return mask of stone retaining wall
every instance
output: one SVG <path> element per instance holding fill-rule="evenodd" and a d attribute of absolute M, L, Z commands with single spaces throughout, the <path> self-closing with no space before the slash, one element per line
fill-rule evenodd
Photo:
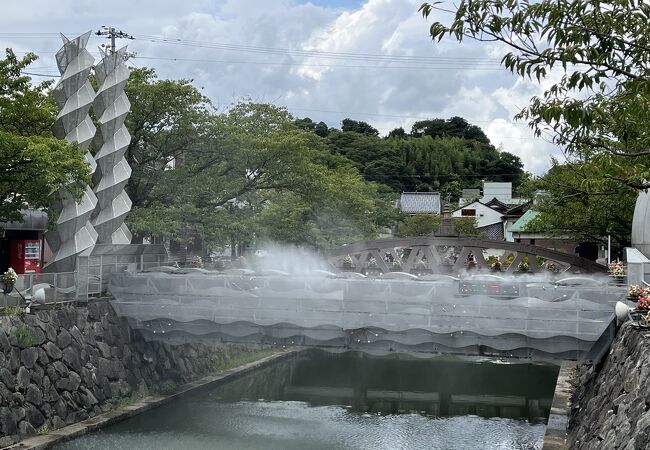
<path fill-rule="evenodd" d="M 251 352 L 241 345 L 208 346 L 201 344 L 171 346 L 163 343 L 142 341 L 116 316 L 108 301 L 97 301 L 84 308 L 70 308 L 40 312 L 22 317 L 0 317 L 0 448 L 15 442 L 23 437 L 56 429 L 110 410 L 116 403 L 132 401 L 138 395 L 145 395 L 150 392 L 170 393 L 176 385 L 192 380 L 211 372 L 228 361 Z"/>
<path fill-rule="evenodd" d="M 627 323 L 622 326 L 608 355 L 600 367 L 582 366 L 577 371 L 575 382 L 576 387 L 572 399 L 572 410 L 569 425 L 569 439 L 570 449 L 623 449 L 628 450 L 650 448 L 650 331 L 641 331 L 633 328 Z"/>

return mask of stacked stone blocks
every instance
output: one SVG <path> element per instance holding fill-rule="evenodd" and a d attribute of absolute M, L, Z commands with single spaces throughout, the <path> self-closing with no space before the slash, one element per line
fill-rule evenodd
<path fill-rule="evenodd" d="M 23 317 L 0 317 L 0 448 L 34 434 L 40 429 L 53 430 L 110 410 L 119 400 L 137 394 L 143 395 L 157 390 L 166 383 L 181 384 L 210 373 L 214 364 L 246 351 L 243 346 L 224 346 L 216 347 L 197 344 L 177 346 L 139 340 L 126 324 L 120 321 L 107 302 L 95 302 L 84 308 L 45 311 Z"/>

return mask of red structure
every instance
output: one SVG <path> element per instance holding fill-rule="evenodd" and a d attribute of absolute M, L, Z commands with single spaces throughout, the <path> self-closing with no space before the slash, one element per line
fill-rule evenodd
<path fill-rule="evenodd" d="M 44 243 L 43 236 L 47 226 L 47 216 L 43 210 L 22 210 L 23 220 L 19 222 L 0 222 L 0 274 L 12 267 L 18 274 L 29 273 L 39 273 L 48 257 L 51 253 Z"/>
<path fill-rule="evenodd" d="M 16 239 L 10 241 L 10 265 L 18 274 L 29 273 L 39 273 L 41 268 L 41 240 L 32 240 Z"/>

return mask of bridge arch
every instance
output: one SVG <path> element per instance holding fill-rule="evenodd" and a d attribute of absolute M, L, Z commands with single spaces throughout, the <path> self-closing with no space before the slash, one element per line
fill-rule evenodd
<path fill-rule="evenodd" d="M 502 241 L 463 237 L 449 237 L 424 236 L 420 237 L 395 238 L 361 241 L 345 245 L 331 253 L 329 260 L 332 265 L 338 268 L 363 272 L 370 269 L 378 269 L 385 273 L 396 269 L 405 272 L 412 272 L 420 269 L 434 273 L 459 272 L 465 268 L 468 259 L 472 254 L 479 268 L 488 266 L 484 253 L 487 250 L 494 250 L 506 256 L 511 254 L 515 257 L 505 270 L 506 273 L 514 273 L 519 269 L 520 263 L 527 259 L 529 272 L 538 272 L 543 269 L 539 264 L 537 257 L 543 258 L 546 264 L 551 261 L 559 272 L 588 273 L 606 273 L 607 267 L 588 259 L 533 245 Z"/>

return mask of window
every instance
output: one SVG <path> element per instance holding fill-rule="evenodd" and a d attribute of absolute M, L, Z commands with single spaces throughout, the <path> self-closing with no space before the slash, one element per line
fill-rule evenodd
<path fill-rule="evenodd" d="M 530 245 L 535 245 L 535 239 L 530 239 Z"/>
<path fill-rule="evenodd" d="M 476 210 L 474 209 L 462 209 L 461 212 L 461 216 L 476 216 Z"/>

